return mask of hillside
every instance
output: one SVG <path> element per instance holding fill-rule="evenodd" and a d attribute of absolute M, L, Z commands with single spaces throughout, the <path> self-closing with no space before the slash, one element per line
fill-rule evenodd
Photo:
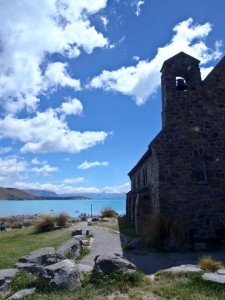
<path fill-rule="evenodd" d="M 0 200 L 23 200 L 27 199 L 31 200 L 40 199 L 40 197 L 37 197 L 31 194 L 19 189 L 13 188 L 4 188 L 0 187 Z"/>

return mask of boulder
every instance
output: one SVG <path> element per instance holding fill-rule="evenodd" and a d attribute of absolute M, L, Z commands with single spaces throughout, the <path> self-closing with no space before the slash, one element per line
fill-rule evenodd
<path fill-rule="evenodd" d="M 87 273 L 92 272 L 93 269 L 94 268 L 87 265 L 79 263 L 78 262 L 77 267 L 81 273 Z"/>
<path fill-rule="evenodd" d="M 225 275 L 221 274 L 220 275 L 217 271 L 216 273 L 205 273 L 202 278 L 207 281 L 210 281 L 222 284 L 225 284 Z"/>
<path fill-rule="evenodd" d="M 95 264 L 93 269 L 93 273 L 100 272 L 107 274 L 108 274 L 114 271 L 131 272 L 136 270 L 136 268 L 134 264 L 133 264 L 129 261 L 118 254 L 113 254 L 115 255 L 102 255 L 96 256 L 95 260 Z"/>
<path fill-rule="evenodd" d="M 10 269 L 1 269 L 0 272 L 0 292 L 5 292 L 8 288 L 9 283 L 11 282 L 16 275 L 16 273 L 19 271 L 16 269 L 12 269 L 12 268 Z"/>
<path fill-rule="evenodd" d="M 195 272 L 199 272 L 203 270 L 197 266 L 189 264 L 187 265 L 182 265 L 173 267 L 166 269 L 160 271 L 160 273 L 162 272 L 179 273 L 184 273 Z"/>
<path fill-rule="evenodd" d="M 7 300 L 11 300 L 20 299 L 30 295 L 34 294 L 36 290 L 36 288 L 31 288 L 29 289 L 24 289 L 17 292 L 8 298 Z"/>
<path fill-rule="evenodd" d="M 78 268 L 74 262 L 68 259 L 66 259 L 55 264 L 48 266 L 44 267 L 40 272 L 39 275 L 40 279 L 48 283 L 51 287 L 56 288 L 62 290 L 69 290 L 74 289 L 81 286 L 80 280 L 81 278 L 81 273 Z"/>
<path fill-rule="evenodd" d="M 31 273 L 33 273 L 37 272 L 44 266 L 54 264 L 63 258 L 57 253 L 53 247 L 45 247 L 47 248 L 42 248 L 34 251 L 27 255 L 20 258 L 16 264 L 17 269 L 23 269 Z"/>
<path fill-rule="evenodd" d="M 83 234 L 82 229 L 74 229 L 71 234 L 72 234 L 72 236 L 82 235 Z"/>
<path fill-rule="evenodd" d="M 100 221 L 100 218 L 96 217 L 95 217 L 91 219 L 91 222 L 96 222 Z"/>
<path fill-rule="evenodd" d="M 79 256 L 81 245 L 79 244 L 81 244 L 79 240 L 73 238 L 67 241 L 57 248 L 56 251 L 60 256 L 66 257 L 77 258 L 75 257 Z"/>

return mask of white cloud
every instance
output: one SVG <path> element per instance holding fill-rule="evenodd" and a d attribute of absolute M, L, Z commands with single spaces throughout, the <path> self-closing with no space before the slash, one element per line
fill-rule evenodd
<path fill-rule="evenodd" d="M 135 61 L 139 61 L 140 59 L 140 57 L 138 56 L 133 56 L 133 60 Z"/>
<path fill-rule="evenodd" d="M 19 173 L 27 171 L 27 162 L 23 160 L 19 161 L 18 158 L 12 157 L 7 157 L 5 158 L 0 158 L 0 175 L 3 176 L 7 176 L 9 175 L 14 176 L 18 176 Z"/>
<path fill-rule="evenodd" d="M 93 162 L 88 162 L 86 161 L 84 162 L 77 167 L 79 169 L 87 169 L 95 167 L 103 166 L 105 167 L 109 165 L 109 163 L 107 162 L 99 162 L 97 161 Z"/>
<path fill-rule="evenodd" d="M 56 111 L 64 115 L 81 115 L 83 112 L 83 106 L 81 102 L 77 99 L 76 98 L 72 99 L 68 98 L 67 102 L 63 102 L 61 105 L 61 107 L 56 109 Z"/>
<path fill-rule="evenodd" d="M 141 11 L 141 6 L 146 2 L 138 0 L 133 0 L 132 5 L 135 9 L 135 15 L 138 16 L 140 15 Z"/>
<path fill-rule="evenodd" d="M 68 178 L 63 181 L 65 183 L 82 183 L 86 182 L 85 178 L 83 177 L 79 177 L 75 178 Z"/>
<path fill-rule="evenodd" d="M 37 159 L 39 158 L 35 158 L 31 160 L 31 163 L 35 165 L 43 165 L 47 163 L 47 161 L 42 161 L 42 162 Z"/>
<path fill-rule="evenodd" d="M 13 149 L 10 147 L 0 147 L 0 154 L 5 154 L 12 151 Z"/>
<path fill-rule="evenodd" d="M 206 45 L 205 40 L 212 28 L 211 23 L 206 23 L 202 25 L 194 24 L 192 19 L 191 18 L 178 24 L 174 28 L 175 34 L 169 43 L 163 47 L 158 49 L 156 56 L 150 61 L 145 60 L 143 61 L 139 61 L 136 66 L 122 67 L 120 69 L 113 71 L 104 70 L 100 75 L 93 78 L 88 87 L 97 88 L 101 88 L 107 91 L 116 91 L 128 96 L 131 96 L 135 101 L 137 105 L 143 105 L 148 99 L 151 96 L 155 93 L 161 82 L 160 77 L 160 70 L 164 61 L 174 55 L 181 51 L 183 51 L 192 56 L 200 60 L 203 64 L 219 58 L 221 54 L 220 50 L 221 42 L 216 41 L 214 49 L 211 49 Z"/>
<path fill-rule="evenodd" d="M 8 113 L 15 113 L 25 108 L 29 111 L 35 111 L 39 103 L 39 97 L 43 92 L 47 93 L 53 88 L 69 86 L 75 89 L 80 89 L 80 82 L 69 75 L 66 69 L 67 65 L 58 61 L 51 62 L 52 54 L 61 54 L 68 58 L 77 57 L 83 51 L 90 53 L 97 47 L 104 47 L 108 46 L 108 40 L 91 25 L 90 18 L 91 15 L 106 7 L 107 0 L 78 0 L 74 1 L 66 0 L 16 0 L 12 1 L 0 1 L 0 97 L 2 105 Z M 47 58 L 49 63 L 46 70 Z"/>
<path fill-rule="evenodd" d="M 55 172 L 59 170 L 58 167 L 52 167 L 47 164 L 45 165 L 44 166 L 40 168 L 36 167 L 32 168 L 31 171 L 33 171 L 35 173 L 44 175 L 44 176 L 51 172 Z"/>
<path fill-rule="evenodd" d="M 109 21 L 108 20 L 105 16 L 102 16 L 101 19 L 104 26 L 104 29 L 107 30 L 107 25 Z"/>
<path fill-rule="evenodd" d="M 65 120 L 58 117 L 56 113 L 53 109 L 46 110 L 48 111 L 37 113 L 33 118 L 21 119 L 17 118 L 11 115 L 6 116 L 4 119 L 0 119 L 0 138 L 10 138 L 25 143 L 21 149 L 22 152 L 42 153 L 55 152 L 63 152 L 76 153 L 100 143 L 104 142 L 108 135 L 108 133 L 101 131 L 88 131 L 82 132 L 70 130 Z"/>
<path fill-rule="evenodd" d="M 105 193 L 125 193 L 129 191 L 130 189 L 130 184 L 128 183 L 118 186 L 108 186 L 101 189 L 94 187 L 75 187 L 63 184 L 57 185 L 49 183 L 44 183 L 44 184 L 37 182 L 30 182 L 32 183 L 21 181 L 23 182 L 15 182 L 14 186 L 21 189 L 33 189 L 46 190 L 54 192 L 58 194 L 80 194 L 80 195 L 88 193 L 96 193 L 96 194 L 104 192 Z"/>

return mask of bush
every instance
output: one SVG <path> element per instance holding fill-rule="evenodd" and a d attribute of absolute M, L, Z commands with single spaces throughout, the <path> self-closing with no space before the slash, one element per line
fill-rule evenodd
<path fill-rule="evenodd" d="M 42 215 L 37 221 L 35 225 L 35 231 L 36 233 L 40 233 L 53 230 L 55 227 L 55 218 L 52 216 L 48 214 L 44 215 Z"/>
<path fill-rule="evenodd" d="M 62 212 L 63 213 L 60 213 L 55 217 L 56 223 L 57 226 L 64 227 L 66 226 L 66 222 L 67 223 L 69 218 L 67 214 Z"/>
<path fill-rule="evenodd" d="M 208 256 L 205 256 L 201 258 L 199 262 L 199 266 L 202 270 L 211 272 L 215 272 L 219 270 L 220 269 L 224 268 L 223 264 L 220 262 L 213 260 L 212 257 Z"/>
<path fill-rule="evenodd" d="M 165 241 L 168 240 L 175 242 L 181 242 L 188 239 L 188 232 L 187 230 L 181 222 L 168 216 L 166 216 L 162 214 L 157 214 L 155 215 L 151 215 L 146 218 L 146 225 L 144 230 L 141 234 L 148 245 L 152 247 L 161 248 L 163 247 Z"/>
<path fill-rule="evenodd" d="M 110 207 L 106 207 L 102 209 L 101 212 L 101 216 L 103 217 L 107 217 L 109 218 L 117 216 L 117 214 L 115 210 L 114 210 Z"/>

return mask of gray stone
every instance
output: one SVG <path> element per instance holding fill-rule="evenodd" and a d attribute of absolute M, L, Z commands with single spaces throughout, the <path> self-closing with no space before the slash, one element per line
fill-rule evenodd
<path fill-rule="evenodd" d="M 11 282 L 16 275 L 16 273 L 19 271 L 16 269 L 12 269 L 12 268 L 10 269 L 4 269 L 0 270 L 0 292 L 5 292 L 8 288 L 9 283 Z"/>
<path fill-rule="evenodd" d="M 64 257 L 69 256 L 75 258 L 79 255 L 80 251 L 80 241 L 73 238 L 67 241 L 57 248 L 56 251 L 59 255 Z"/>
<path fill-rule="evenodd" d="M 72 236 L 82 235 L 83 234 L 82 229 L 76 229 L 72 231 Z"/>
<path fill-rule="evenodd" d="M 129 261 L 118 254 L 113 254 L 115 255 L 102 255 L 96 256 L 95 260 L 95 264 L 93 270 L 94 274 L 96 272 L 101 272 L 107 274 L 117 270 L 120 271 L 126 272 L 135 271 L 136 269 L 135 265 L 133 264 Z"/>
<path fill-rule="evenodd" d="M 202 278 L 205 280 L 214 282 L 218 283 L 225 284 L 225 275 L 217 274 L 219 273 L 205 273 Z"/>
<path fill-rule="evenodd" d="M 189 265 L 182 265 L 173 267 L 166 269 L 165 269 L 159 272 L 163 272 L 180 273 L 197 272 L 203 271 L 198 267 L 198 266 L 187 264 Z"/>
<path fill-rule="evenodd" d="M 37 272 L 41 269 L 40 268 L 44 266 L 53 264 L 59 261 L 59 260 L 63 258 L 57 253 L 53 247 L 45 247 L 47 248 L 43 248 L 36 250 L 25 256 L 20 258 L 19 259 L 16 265 L 19 269 L 23 269 L 27 271 L 33 273 L 33 272 Z"/>
<path fill-rule="evenodd" d="M 83 264 L 78 263 L 80 264 L 77 264 L 77 267 L 81 273 L 87 273 L 92 272 L 93 269 L 94 268 L 87 265 Z"/>
<path fill-rule="evenodd" d="M 17 292 L 7 299 L 8 300 L 14 300 L 23 298 L 30 295 L 34 294 L 36 290 L 35 288 L 31 288 L 29 289 L 24 289 Z"/>
<path fill-rule="evenodd" d="M 66 259 L 55 264 L 48 266 L 44 267 L 40 272 L 39 274 L 40 278 L 41 279 L 45 281 L 51 286 L 58 289 L 65 290 L 69 290 L 74 289 L 80 286 L 81 284 L 80 282 L 81 274 L 78 268 L 74 262 L 70 260 Z"/>
<path fill-rule="evenodd" d="M 129 241 L 126 245 L 127 250 L 128 249 L 132 249 L 130 250 L 135 249 L 142 249 L 143 247 L 143 242 L 141 238 L 135 238 L 137 239 L 133 239 Z"/>
<path fill-rule="evenodd" d="M 225 269 L 220 269 L 216 272 L 221 275 L 225 275 Z"/>

